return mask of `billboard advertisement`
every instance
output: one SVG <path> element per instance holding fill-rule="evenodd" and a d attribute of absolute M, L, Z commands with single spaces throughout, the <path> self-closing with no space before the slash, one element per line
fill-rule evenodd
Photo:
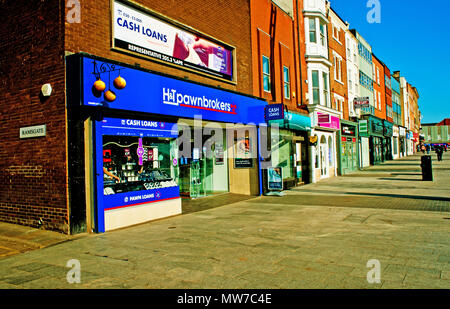
<path fill-rule="evenodd" d="M 122 50 L 168 63 L 211 75 L 223 79 L 233 81 L 233 48 L 215 42 L 203 36 L 192 31 L 188 31 L 179 26 L 170 23 L 157 16 L 151 14 L 140 8 L 135 7 L 125 2 L 114 0 L 112 3 L 112 39 L 113 48 L 118 48 Z"/>

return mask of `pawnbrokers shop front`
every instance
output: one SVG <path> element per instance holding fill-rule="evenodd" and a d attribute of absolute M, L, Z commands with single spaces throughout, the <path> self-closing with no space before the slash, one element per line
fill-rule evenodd
<path fill-rule="evenodd" d="M 73 202 L 87 201 L 84 205 L 74 208 L 73 215 L 80 220 L 84 215 L 88 229 L 102 232 L 181 213 L 181 200 L 225 193 L 229 192 L 250 195 L 259 195 L 261 191 L 258 156 L 259 124 L 265 123 L 264 114 L 265 101 L 249 96 L 182 80 L 85 54 L 77 54 L 68 57 L 69 149 L 69 171 Z M 98 89 L 100 79 L 108 86 Z M 108 91 L 114 92 L 110 97 Z"/>

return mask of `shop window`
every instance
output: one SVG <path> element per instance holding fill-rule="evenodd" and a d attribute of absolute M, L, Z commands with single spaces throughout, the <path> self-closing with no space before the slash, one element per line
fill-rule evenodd
<path fill-rule="evenodd" d="M 333 161 L 334 156 L 334 152 L 333 148 L 332 139 L 330 135 L 328 138 L 328 152 L 329 166 L 334 166 L 334 159 Z"/>
<path fill-rule="evenodd" d="M 176 158 L 175 150 L 176 143 L 174 138 L 139 137 L 129 136 L 115 136 L 103 135 L 103 163 L 104 195 L 110 195 L 127 192 L 172 187 L 177 186 L 176 180 L 178 175 L 178 170 L 172 163 Z"/>

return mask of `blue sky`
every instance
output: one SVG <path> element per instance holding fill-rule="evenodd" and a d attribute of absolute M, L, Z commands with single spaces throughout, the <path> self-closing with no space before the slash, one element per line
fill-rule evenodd
<path fill-rule="evenodd" d="M 373 6 L 367 7 L 369 0 L 330 0 L 331 6 L 343 20 L 350 22 L 350 29 L 355 29 L 371 44 L 374 54 L 386 64 L 392 72 L 399 70 L 409 83 L 417 88 L 419 92 L 419 107 L 423 116 L 422 123 L 438 122 L 445 118 L 450 118 L 450 25 L 447 15 L 450 11 L 450 1 L 444 0 L 378 0 L 381 5 L 381 23 L 371 23 L 367 22 L 367 16 Z"/>

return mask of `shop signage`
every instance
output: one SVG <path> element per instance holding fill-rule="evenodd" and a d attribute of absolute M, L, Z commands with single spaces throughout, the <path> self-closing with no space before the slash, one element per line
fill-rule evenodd
<path fill-rule="evenodd" d="M 267 169 L 268 175 L 267 179 L 268 183 L 268 190 L 280 191 L 283 190 L 282 172 L 282 168 L 280 167 L 270 167 Z"/>
<path fill-rule="evenodd" d="M 121 73 L 127 81 L 127 86 L 123 89 L 117 91 L 117 99 L 113 102 L 105 102 L 102 97 L 98 97 L 92 90 L 93 84 L 97 79 L 93 73 L 93 60 L 82 55 L 83 63 L 83 99 L 82 104 L 89 106 L 99 106 L 117 109 L 187 118 L 194 118 L 200 116 L 205 120 L 233 123 L 252 124 L 266 123 L 264 116 L 264 107 L 268 104 L 264 101 L 256 98 L 227 91 L 184 81 L 128 67 Z M 113 64 L 96 60 L 98 66 Z M 115 64 L 117 71 L 119 66 Z"/>
<path fill-rule="evenodd" d="M 284 119 L 284 105 L 282 104 L 269 104 L 271 105 L 267 105 L 265 109 L 265 117 L 266 121 Z"/>
<path fill-rule="evenodd" d="M 366 120 L 360 120 L 359 123 L 359 132 L 362 133 L 368 133 L 368 121 Z"/>
<path fill-rule="evenodd" d="M 150 14 L 144 10 L 126 1 L 113 0 L 112 5 L 112 26 L 113 48 L 121 49 L 131 53 L 136 54 L 167 63 L 177 65 L 228 80 L 233 80 L 233 71 L 232 67 L 233 59 L 233 48 L 229 47 L 224 44 L 214 42 L 205 36 L 183 27 L 168 22 L 154 14 Z"/>
<path fill-rule="evenodd" d="M 20 139 L 32 138 L 37 137 L 41 137 L 46 136 L 46 126 L 45 124 L 43 125 L 39 125 L 35 126 L 25 127 L 20 128 L 19 132 L 20 134 Z"/>
<path fill-rule="evenodd" d="M 318 114 L 318 122 L 319 124 L 330 123 L 330 115 L 326 114 Z"/>
<path fill-rule="evenodd" d="M 381 120 L 375 119 L 371 119 L 371 132 L 376 134 L 383 135 L 384 133 L 384 129 L 383 122 Z"/>
<path fill-rule="evenodd" d="M 394 137 L 398 137 L 399 135 L 399 130 L 398 126 L 393 126 L 393 135 Z"/>
<path fill-rule="evenodd" d="M 320 113 L 318 112 L 317 114 L 318 124 L 321 128 L 322 127 L 339 130 L 340 128 L 340 121 L 339 117 L 334 116 L 327 114 Z"/>
<path fill-rule="evenodd" d="M 235 139 L 234 165 L 235 168 L 253 168 L 253 164 L 251 139 L 248 137 L 245 138 Z"/>
<path fill-rule="evenodd" d="M 253 168 L 253 160 L 250 158 L 246 159 L 242 159 L 236 158 L 234 160 L 234 167 L 237 168 Z"/>
<path fill-rule="evenodd" d="M 357 98 L 354 98 L 353 104 L 354 102 L 354 108 L 356 109 L 361 108 L 365 108 L 369 107 L 370 103 L 370 101 L 369 97 L 361 97 Z"/>
<path fill-rule="evenodd" d="M 341 124 L 341 134 L 344 135 L 356 136 L 356 127 L 351 125 L 343 124 Z"/>
<path fill-rule="evenodd" d="M 102 121 L 102 129 L 105 135 L 137 136 L 144 137 L 167 137 L 178 138 L 178 128 L 176 123 L 159 122 L 155 121 L 139 120 L 125 119 L 107 118 Z"/>

